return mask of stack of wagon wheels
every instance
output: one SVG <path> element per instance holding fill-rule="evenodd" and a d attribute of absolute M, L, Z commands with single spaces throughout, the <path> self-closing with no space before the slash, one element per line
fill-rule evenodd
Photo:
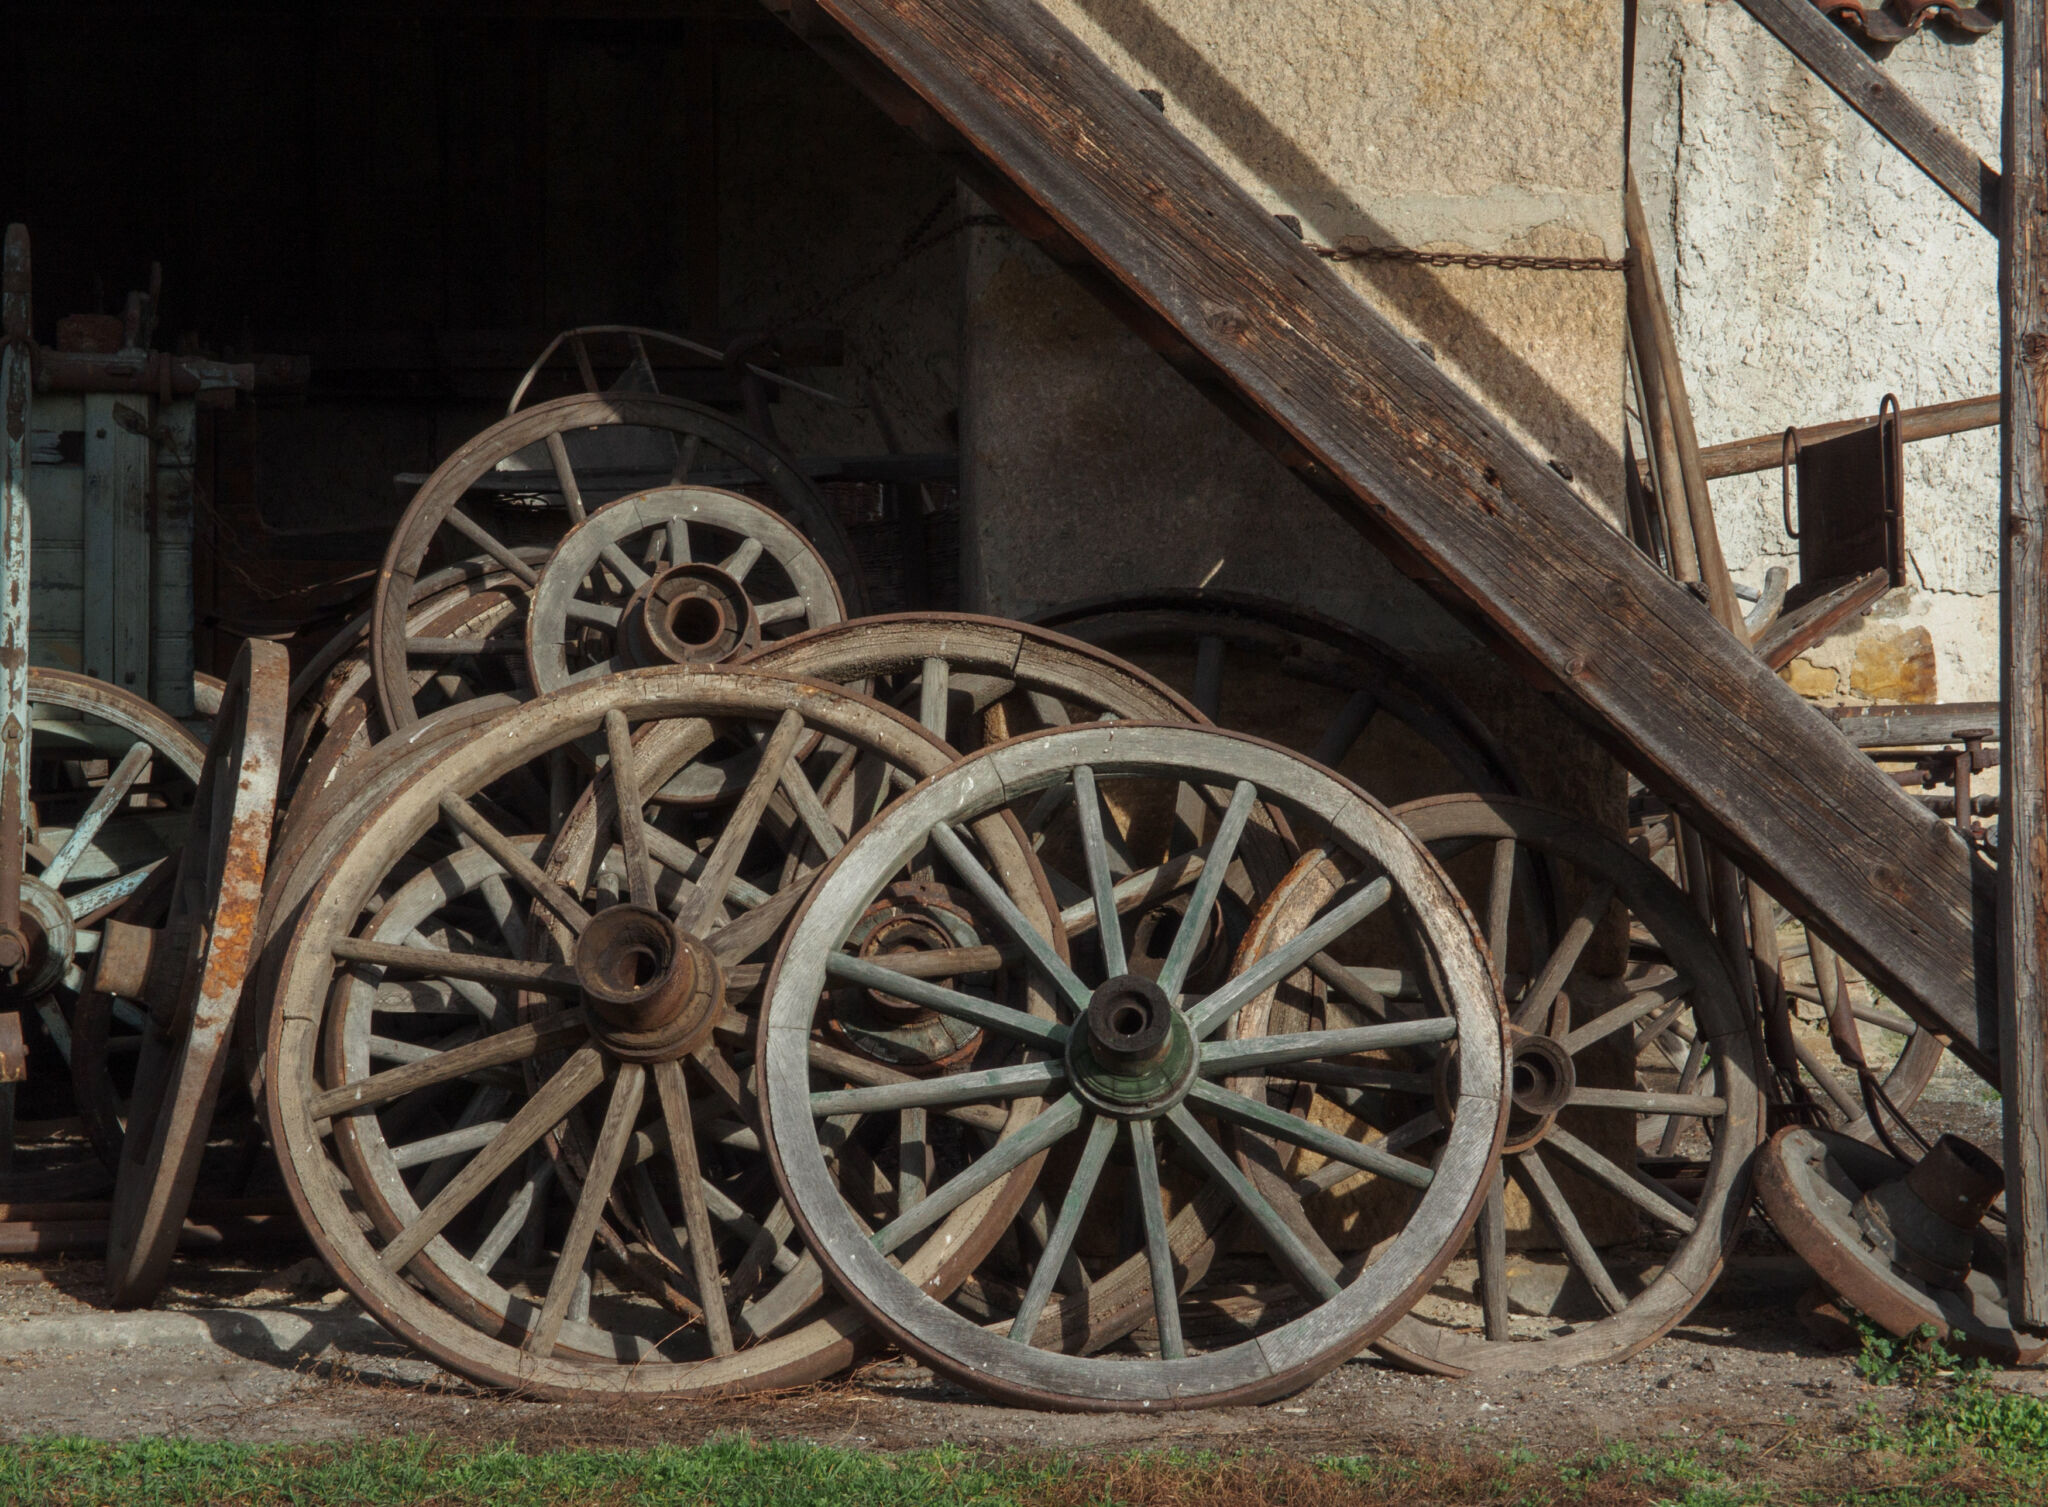
<path fill-rule="evenodd" d="M 718 1396 L 823 1379 L 890 1345 L 997 1399 L 1052 1408 L 1161 1409 L 1271 1400 L 1365 1352 L 1443 1375 L 1519 1371 L 1625 1358 L 1677 1325 L 1708 1290 L 1742 1224 L 1766 1094 L 1751 1020 L 1692 901 L 1618 834 L 1532 802 L 1501 742 L 1427 669 L 1359 632 L 1297 608 L 1218 592 L 1155 592 L 1061 609 L 1037 625 L 949 611 L 870 615 L 845 529 L 797 463 L 747 424 L 655 391 L 598 392 L 584 332 L 566 342 L 587 391 L 526 403 L 461 447 L 417 489 L 362 613 L 299 663 L 261 642 L 201 693 L 211 747 L 109 689 L 32 671 L 31 805 L 12 879 L 45 939 L 14 986 L 65 1071 L 74 1147 L 21 1140 L 8 1185 L 108 1195 L 108 1290 L 118 1304 L 155 1300 L 195 1203 L 275 1187 L 335 1277 L 391 1332 L 454 1374 L 538 1396 Z M 622 333 L 646 386 L 645 331 Z"/>

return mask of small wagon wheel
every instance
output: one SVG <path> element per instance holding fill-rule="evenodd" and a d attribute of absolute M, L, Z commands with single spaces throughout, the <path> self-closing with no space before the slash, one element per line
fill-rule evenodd
<path fill-rule="evenodd" d="M 498 627 L 481 639 L 412 638 L 406 621 L 413 588 L 437 548 L 466 555 L 480 550 L 533 587 L 539 573 L 518 557 L 517 546 L 554 547 L 566 532 L 612 500 L 655 486 L 699 484 L 720 486 L 756 495 L 806 537 L 831 567 L 848 610 L 857 614 L 865 605 L 852 549 L 836 516 L 791 460 L 742 426 L 709 408 L 657 395 L 617 394 L 558 398 L 512 414 L 456 450 L 421 486 L 397 527 L 380 572 L 372 610 L 371 651 L 379 706 L 390 729 L 404 729 L 420 716 L 410 689 L 415 660 L 430 664 L 447 656 L 524 658 L 523 621 Z"/>
<path fill-rule="evenodd" d="M 280 644 L 246 641 L 231 674 L 198 790 L 192 838 L 181 855 L 171 892 L 168 925 L 160 931 L 109 926 L 94 988 L 98 999 L 117 997 L 146 1006 L 152 1028 L 143 1031 L 110 1213 L 106 1268 L 110 1298 L 119 1307 L 152 1302 L 165 1277 L 200 1170 L 243 986 L 254 953 L 289 688 L 289 654 Z"/>
<path fill-rule="evenodd" d="M 1627 1358 L 1668 1331 L 1705 1295 L 1742 1226 L 1751 1159 L 1762 1131 L 1762 1097 L 1752 1036 L 1713 937 L 1680 890 L 1624 844 L 1566 813 L 1512 797 L 1431 797 L 1394 812 L 1447 868 L 1484 921 L 1509 1005 L 1511 1114 L 1503 1162 L 1476 1230 L 1476 1251 L 1378 1342 L 1383 1353 L 1410 1366 L 1446 1374 L 1501 1374 Z M 1419 1062 L 1379 1062 L 1370 1069 L 1310 1077 L 1297 1086 L 1297 1112 L 1368 1135 L 1390 1133 L 1432 1111 L 1440 1086 Z M 1360 935 L 1330 949 L 1346 970 L 1293 981 L 1329 1026 L 1360 1010 L 1401 1009 L 1415 986 L 1384 939 Z M 1520 1226 L 1528 1245 L 1562 1249 L 1596 1317 L 1574 1324 L 1510 1299 L 1509 1224 Z M 1318 1195 L 1309 1206 L 1318 1223 L 1365 1244 L 1378 1237 L 1377 1212 L 1352 1189 L 1347 1167 L 1328 1163 L 1289 1170 Z M 1336 877 L 1328 869 L 1303 871 L 1260 918 L 1246 952 L 1255 957 L 1282 947 L 1324 901 Z M 1529 906 L 1535 854 L 1547 860 L 1571 912 L 1552 919 L 1547 901 Z"/>
<path fill-rule="evenodd" d="M 526 623 L 527 667 L 534 689 L 542 693 L 622 668 L 665 664 L 708 665 L 746 657 L 763 643 L 843 621 L 846 611 L 829 566 L 807 539 L 774 511 L 740 494 L 710 487 L 667 487 L 621 498 L 568 531 L 543 570 Z"/>
<path fill-rule="evenodd" d="M 759 672 L 632 670 L 530 702 L 494 722 L 490 738 L 459 740 L 412 777 L 341 852 L 305 905 L 283 962 L 272 1034 L 269 1116 L 291 1194 L 327 1262 L 386 1326 L 445 1365 L 481 1382 L 553 1395 L 695 1395 L 815 1379 L 849 1362 L 857 1323 L 846 1313 L 812 1311 L 823 1281 L 785 1242 L 753 1120 L 749 1034 L 740 1013 L 759 989 L 760 960 L 828 854 L 892 790 L 949 766 L 952 753 L 898 714 L 832 687 Z M 955 1215 L 926 1255 L 925 1276 L 957 1282 L 951 1266 L 976 1258 L 1026 1189 L 1020 1178 Z M 732 741 L 758 748 L 744 792 L 729 806 L 664 801 L 660 790 L 701 753 Z M 1008 838 L 1006 895 L 1048 907 L 1022 837 Z M 514 827 L 526 780 L 549 794 L 540 829 Z M 495 880 L 516 900 L 508 908 L 485 891 Z"/>
<path fill-rule="evenodd" d="M 25 751 L 29 822 L 24 849 L 9 860 L 19 865 L 22 915 L 30 940 L 25 961 L 0 999 L 0 1008 L 22 1011 L 31 1072 L 27 1085 L 0 1085 L 0 1165 L 0 1194 L 23 1201 L 90 1197 L 104 1191 L 112 1144 L 93 1136 L 90 1149 L 59 1133 L 16 1144 L 17 1108 L 24 1124 L 59 1122 L 79 1114 L 92 1126 L 87 1097 L 73 1085 L 80 1076 L 131 1071 L 139 1014 L 123 1031 L 131 1040 L 76 1042 L 75 1015 L 107 919 L 134 903 L 156 869 L 184 846 L 204 753 L 179 723 L 151 704 L 113 686 L 68 672 L 30 666 L 26 673 L 30 733 Z"/>
<path fill-rule="evenodd" d="M 808 1244 L 841 1290 L 888 1335 L 955 1379 L 1008 1401 L 1061 1408 L 1150 1410 L 1266 1400 L 1303 1386 L 1381 1334 L 1451 1259 L 1476 1213 L 1506 1118 L 1502 1007 L 1474 926 L 1439 867 L 1385 810 L 1339 777 L 1277 747 L 1198 727 L 1108 724 L 1036 734 L 984 749 L 905 796 L 850 842 L 817 881 L 777 955 L 759 1033 L 770 1158 Z M 1134 967 L 1110 876 L 1108 828 L 1134 809 L 1179 810 L 1178 799 L 1146 800 L 1135 787 L 1154 782 L 1195 792 L 1211 815 L 1202 833 L 1182 831 L 1174 858 L 1200 869 L 1187 915 L 1207 921 L 1254 814 L 1275 807 L 1328 835 L 1356 877 L 1292 945 L 1255 964 L 1225 956 L 1206 978 L 1193 975 L 1213 928 L 1181 924 L 1155 977 Z M 1100 945 L 1070 963 L 1052 951 L 1025 917 L 990 904 L 1000 924 L 994 946 L 905 957 L 865 946 L 861 922 L 902 872 L 930 865 L 939 879 L 990 899 L 993 891 L 967 826 L 1003 809 L 1038 809 L 1053 793 L 1079 815 Z M 1264 1070 L 1419 1042 L 1457 1048 L 1463 1077 L 1450 1096 L 1450 1125 L 1432 1164 L 1356 1144 L 1268 1103 Z M 1441 1012 L 1332 1032 L 1240 1033 L 1244 1009 L 1376 909 L 1406 929 L 1442 987 Z M 1037 1109 L 1022 1132 L 881 1201 L 852 1199 L 822 1131 L 849 1115 L 986 1112 L 1022 1103 Z M 817 1048 L 849 988 L 879 994 L 1001 1039 L 1004 1060 L 898 1083 L 850 1083 Z M 1271 1162 L 1274 1146 L 1312 1145 L 1414 1193 L 1413 1217 L 1373 1257 L 1342 1264 L 1322 1244 L 1284 1183 L 1246 1171 L 1229 1147 Z M 1272 1255 L 1291 1299 L 1239 1314 L 1221 1339 L 1193 1325 L 1204 1290 L 1178 1268 L 1166 1208 L 1215 1200 L 1233 1207 Z M 1024 1218 L 953 1298 L 895 1264 L 950 1207 L 1039 1158 L 1050 1222 L 1035 1229 Z M 1092 1276 L 1131 1257 L 1145 1263 L 1153 1339 L 1089 1355 Z M 1052 1024 L 1004 1006 L 987 987 L 1007 953 L 1058 993 L 1063 1018 Z"/>
<path fill-rule="evenodd" d="M 1037 616 L 1036 622 L 1122 655 L 1181 690 L 1206 717 L 1220 726 L 1272 737 L 1384 795 L 1399 785 L 1404 796 L 1435 793 L 1430 782 L 1447 780 L 1454 789 L 1518 794 L 1523 788 L 1510 755 L 1488 729 L 1434 676 L 1391 647 L 1321 614 L 1251 595 L 1207 590 L 1157 590 L 1072 604 Z"/>

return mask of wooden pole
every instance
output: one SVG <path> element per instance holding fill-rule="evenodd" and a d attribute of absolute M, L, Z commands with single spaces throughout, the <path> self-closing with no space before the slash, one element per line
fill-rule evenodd
<path fill-rule="evenodd" d="M 2011 0 L 2006 12 L 2004 157 L 2006 188 L 2000 283 L 2002 320 L 2004 529 L 2001 588 L 2003 740 L 1999 864 L 1998 974 L 2010 1302 L 2015 1323 L 2048 1328 L 2048 1033 L 2048 791 L 2044 791 L 2048 729 L 2048 558 L 2044 500 L 2048 342 L 2048 183 L 2048 104 L 2044 104 L 2044 49 L 2048 49 L 2048 0 Z"/>
<path fill-rule="evenodd" d="M 1901 441 L 1909 443 L 1995 426 L 2001 422 L 2001 396 L 1994 394 L 1901 410 L 1899 414 Z M 1783 431 L 1710 446 L 1701 451 L 1702 472 L 1708 480 L 1778 469 L 1782 461 Z M 1872 415 L 1797 428 L 1798 443 L 1804 446 L 1873 427 L 1878 420 Z"/>

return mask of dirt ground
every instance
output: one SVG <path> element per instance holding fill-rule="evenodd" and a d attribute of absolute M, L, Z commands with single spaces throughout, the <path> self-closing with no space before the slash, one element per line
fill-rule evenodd
<path fill-rule="evenodd" d="M 461 1440 L 514 1440 L 529 1447 L 691 1442 L 727 1431 L 869 1449 L 925 1448 L 944 1442 L 979 1451 L 1008 1448 L 1276 1450 L 1301 1456 L 1519 1446 L 1558 1456 L 1622 1441 L 1756 1451 L 1860 1428 L 1869 1410 L 1893 1416 L 1909 1405 L 1901 1389 L 1864 1386 L 1848 1355 L 1824 1347 L 1802 1328 L 1793 1306 L 1810 1282 L 1804 1266 L 1756 1219 L 1737 1257 L 1707 1300 L 1671 1335 L 1625 1363 L 1485 1385 L 1406 1374 L 1368 1354 L 1279 1404 L 1161 1416 L 1062 1415 L 991 1406 L 905 1359 L 884 1355 L 837 1382 L 780 1394 L 710 1402 L 556 1404 L 488 1394 L 420 1359 L 381 1332 L 300 1248 L 179 1262 L 157 1312 L 122 1316 L 107 1309 L 97 1260 L 53 1257 L 0 1262 L 0 1439 L 62 1433 L 121 1440 L 150 1434 L 279 1443 L 428 1429 Z M 1992 1148 L 1997 1144 L 1995 1109 L 1976 1094 L 1921 1106 L 1928 1131 L 1955 1129 Z M 2039 1391 L 2044 1377 L 2012 1373 L 2007 1384 Z"/>

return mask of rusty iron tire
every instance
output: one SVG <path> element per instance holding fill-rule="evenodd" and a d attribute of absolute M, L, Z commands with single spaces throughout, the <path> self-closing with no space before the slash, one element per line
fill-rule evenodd
<path fill-rule="evenodd" d="M 180 860 L 171 895 L 169 920 L 156 945 L 171 949 L 160 994 L 134 1000 L 148 1008 L 154 1029 L 144 1032 L 110 1212 L 106 1269 L 109 1297 L 116 1306 L 133 1308 L 153 1301 L 168 1271 L 205 1152 L 245 979 L 254 957 L 290 682 L 289 657 L 283 646 L 252 639 L 244 643 L 229 679 L 198 791 L 194 831 Z"/>
<path fill-rule="evenodd" d="M 1926 1324 L 1959 1356 L 1988 1358 L 2004 1365 L 2032 1366 L 2048 1357 L 2048 1337 L 2014 1327 L 2006 1299 L 2004 1242 L 1980 1226 L 1975 1235 L 1970 1274 L 1960 1292 L 1934 1286 L 1899 1271 L 1866 1244 L 1853 1210 L 1854 1200 L 1879 1185 L 1904 1175 L 1911 1167 L 1878 1148 L 1842 1133 L 1794 1126 L 1777 1131 L 1758 1156 L 1757 1189 L 1773 1228 L 1811 1267 L 1827 1291 L 1894 1336 L 1907 1337 Z"/>
<path fill-rule="evenodd" d="M 1489 1242 L 1490 1221 L 1505 1219 L 1505 1207 L 1490 1205 L 1479 1222 L 1470 1302 L 1440 1284 L 1421 1312 L 1404 1317 L 1376 1345 L 1391 1360 L 1435 1374 L 1495 1376 L 1627 1359 L 1670 1330 L 1704 1298 L 1742 1227 L 1752 1158 L 1762 1134 L 1763 1100 L 1755 1043 L 1713 937 L 1680 890 L 1624 844 L 1571 814 L 1511 797 L 1467 795 L 1430 798 L 1396 808 L 1394 814 L 1463 882 L 1471 909 L 1485 918 L 1490 954 L 1507 973 L 1507 999 L 1519 1040 L 1533 1073 L 1569 1072 L 1568 1084 L 1511 1117 L 1504 1166 L 1527 1200 L 1533 1227 L 1564 1252 L 1604 1313 L 1585 1322 L 1515 1327 L 1508 1310 L 1505 1229 Z M 1656 1231 L 1660 1247 L 1640 1274 L 1613 1275 L 1576 1212 L 1596 1196 L 1622 1200 Z M 1675 1117 L 1707 1142 L 1701 1191 L 1688 1200 L 1639 1172 L 1633 1148 L 1660 1139 Z M 1620 909 L 1662 960 L 1606 959 L 1624 971 L 1609 981 L 1578 970 L 1594 926 L 1611 922 L 1610 906 Z M 1575 914 L 1551 915 L 1551 896 L 1526 906 L 1541 857 L 1578 907 L 1604 912 L 1596 922 L 1575 925 Z M 1643 1040 L 1652 1028 L 1697 1046 L 1698 1065 L 1652 1063 Z M 1600 1140 L 1607 1114 L 1632 1117 L 1625 1166 L 1586 1139 Z M 1257 952 L 1281 944 L 1301 923 L 1277 912 L 1260 920 Z M 1675 1089 L 1705 1106 L 1699 1121 L 1660 1112 L 1656 1089 Z M 1571 964 L 1550 1000 L 1528 998 L 1561 955 Z M 1638 1044 L 1622 1059 L 1611 1038 L 1641 1023 Z M 1293 982 L 1328 1005 L 1329 985 L 1304 976 Z M 1425 1091 L 1396 1116 L 1426 1107 L 1433 1095 Z M 1314 904 L 1317 875 L 1299 878 Z M 1581 1013 L 1598 998 L 1607 1008 L 1588 1019 Z M 1611 897 L 1607 907 L 1593 905 L 1601 885 Z M 1509 887 L 1494 892 L 1504 868 Z"/>
<path fill-rule="evenodd" d="M 119 1097 L 109 1057 L 124 1054 L 105 1034 L 78 1036 L 79 1013 L 90 1006 L 87 967 L 108 915 L 140 915 L 130 905 L 152 871 L 184 846 L 204 752 L 181 725 L 157 707 L 119 688 L 70 672 L 30 666 L 28 677 L 32 736 L 31 773 L 41 769 L 47 779 L 31 785 L 31 803 L 45 826 L 26 855 L 36 866 L 28 878 L 48 881 L 51 865 L 75 828 L 58 825 L 62 815 L 101 793 L 120 777 L 124 750 L 147 749 L 149 762 L 127 774 L 126 795 L 118 794 L 99 816 L 104 822 L 55 886 L 70 917 L 75 952 L 51 991 L 24 1011 L 24 1021 L 52 1050 L 60 1072 L 68 1058 L 70 1084 L 65 1111 L 79 1114 L 91 1149 L 41 1173 L 17 1162 L 15 1173 L 0 1179 L 0 1192 L 15 1201 L 61 1200 L 102 1195 L 118 1151 Z M 88 898 L 111 883 L 128 887 L 112 904 Z M 92 762 L 104 760 L 107 774 L 77 778 Z M 36 720 L 32 708 L 47 706 L 60 715 Z"/>
<path fill-rule="evenodd" d="M 740 490 L 759 489 L 763 501 L 806 537 L 831 568 L 849 614 L 859 615 L 866 604 L 850 542 L 836 516 L 790 459 L 733 420 L 700 405 L 654 394 L 576 395 L 541 403 L 509 415 L 460 447 L 422 484 L 400 521 L 379 573 L 371 616 L 370 647 L 378 705 L 386 727 L 401 731 L 421 716 L 413 695 L 406 617 L 413 590 L 438 542 L 466 556 L 481 548 L 532 587 L 539 573 L 518 560 L 513 546 L 538 543 L 550 549 L 589 513 L 617 498 L 663 483 L 686 486 L 707 459 L 720 457 L 741 472 Z M 505 542 L 462 509 L 466 496 L 487 480 L 530 497 L 560 490 L 562 505 L 520 509 L 529 538 Z M 601 450 L 633 447 L 663 456 L 658 474 L 647 474 L 647 455 L 600 475 L 587 462 Z M 576 477 L 577 450 L 584 452 L 589 485 Z M 499 631 L 510 645 L 523 634 L 516 622 Z M 505 470 L 524 454 L 523 483 Z M 576 485 L 573 493 L 561 484 L 564 474 Z"/>
<path fill-rule="evenodd" d="M 654 488 L 607 504 L 566 534 L 542 570 L 526 620 L 526 668 L 537 694 L 633 665 L 707 665 L 745 659 L 762 645 L 844 621 L 846 609 L 829 565 L 802 533 L 773 510 L 740 494 L 710 486 Z M 670 620 L 691 607 L 698 615 L 684 637 Z M 681 587 L 664 614 L 662 591 Z"/>
<path fill-rule="evenodd" d="M 819 803 L 807 817 L 777 794 L 775 777 L 727 812 L 695 804 L 683 809 L 705 840 L 741 820 L 792 836 L 766 852 L 734 834 L 768 869 L 745 868 L 750 886 L 770 880 L 774 854 L 797 855 L 817 820 L 852 825 L 897 779 L 874 782 L 884 764 L 909 783 L 951 765 L 953 753 L 899 714 L 837 688 L 753 670 L 632 670 L 530 702 L 493 721 L 487 737 L 457 740 L 392 793 L 331 862 L 303 906 L 284 956 L 272 1028 L 267 1114 L 289 1191 L 322 1256 L 381 1323 L 446 1366 L 485 1384 L 551 1397 L 716 1395 L 816 1379 L 848 1364 L 856 1351 L 858 1319 L 829 1305 L 783 1302 L 788 1327 L 746 1346 L 746 1310 L 737 1315 L 741 1345 L 725 1354 L 689 1314 L 693 1262 L 660 1264 L 662 1241 L 633 1202 L 632 1167 L 668 1176 L 674 1098 L 662 1087 L 676 1056 L 637 1057 L 634 1033 L 580 1025 L 594 1016 L 547 1003 L 576 973 L 533 900 L 635 918 L 639 890 L 617 867 L 626 843 L 646 842 L 653 861 L 702 873 L 707 857 L 678 857 L 660 793 L 624 805 L 643 818 L 632 839 L 619 826 L 615 751 L 629 750 L 628 790 L 705 747 L 712 726 L 767 728 L 768 748 L 809 748 L 822 763 L 803 774 Z M 590 1247 L 522 1296 L 477 1268 L 519 1193 L 471 1157 L 443 1185 L 468 1201 L 499 1187 L 463 1224 L 418 1225 L 421 1211 L 381 1125 L 443 1089 L 458 1096 L 454 1141 L 428 1147 L 435 1158 L 531 1123 L 502 1159 L 512 1173 L 528 1146 L 544 1148 L 551 1183 L 576 1205 L 567 1229 L 603 1252 L 586 1310 L 578 1313 L 575 1276 Z M 408 1089 L 370 1070 L 362 1012 L 415 1003 L 420 989 L 455 990 L 439 951 L 409 963 L 359 963 L 379 926 L 413 927 L 419 905 L 464 904 L 492 877 L 520 898 L 513 929 L 437 909 L 436 934 L 495 959 L 495 973 L 511 1025 L 478 1039 L 494 1066 L 461 1059 Z M 459 800 L 499 814 L 521 809 L 515 785 L 537 771 L 555 880 L 507 862 L 512 850 L 489 845 L 501 874 L 454 872 L 480 863 L 437 828 Z M 739 891 L 729 981 L 743 1003 L 753 955 L 770 946 L 824 851 L 797 862 L 788 897 L 743 926 L 761 900 Z M 992 1192 L 985 1208 L 962 1209 L 929 1260 L 934 1279 L 984 1247 L 1029 1186 L 1019 1179 Z M 508 1090 L 520 1113 L 480 1132 L 456 1125 L 477 1089 Z M 758 1136 L 744 1119 L 716 1128 L 689 1115 L 691 1153 L 705 1166 L 719 1138 Z M 1026 843 L 1010 841 L 1013 892 L 1049 906 Z M 605 758 L 595 785 L 566 790 L 556 768 L 586 768 L 581 749 Z M 748 1043 L 728 1029 L 728 1011 L 698 1016 L 722 1053 Z M 663 907 L 692 893 L 676 869 L 662 868 L 653 881 Z M 841 749 L 867 749 L 883 763 L 856 757 L 843 781 L 825 777 Z M 609 1110 L 593 1099 L 588 1123 L 572 1111 L 609 1078 Z M 651 1110 L 646 1155 L 625 1134 Z M 394 1277 L 382 1254 L 406 1238 L 410 1245 Z M 403 1055 L 431 1063 L 434 1044 L 422 1041 Z M 807 1277 L 798 1261 L 769 1293 Z M 542 952 L 534 961 L 511 942 L 523 934 Z M 384 1016 L 373 1033 L 388 1040 L 400 1016 Z M 542 988 L 512 988 L 504 968 Z M 656 1307 L 670 1315 L 647 1334 Z"/>
<path fill-rule="evenodd" d="M 1502 1007 L 1474 924 L 1439 866 L 1384 808 L 1342 778 L 1274 745 L 1201 727 L 1111 723 L 1031 734 L 980 751 L 902 797 L 841 851 L 812 889 L 777 954 L 759 1032 L 768 1150 L 792 1212 L 835 1284 L 888 1336 L 938 1371 L 1005 1402 L 1067 1410 L 1148 1411 L 1259 1402 L 1298 1390 L 1365 1346 L 1399 1317 L 1452 1257 L 1475 1215 L 1506 1119 Z M 1186 827 L 1164 860 L 1233 849 L 1261 809 L 1280 806 L 1385 878 L 1356 888 L 1317 927 L 1343 926 L 1393 899 L 1446 982 L 1443 1017 L 1370 1028 L 1401 1040 L 1458 1041 L 1467 1070 L 1455 1119 L 1432 1168 L 1388 1158 L 1373 1163 L 1378 1175 L 1427 1186 L 1407 1226 L 1371 1261 L 1333 1273 L 1289 1190 L 1251 1183 L 1202 1120 L 1224 1123 L 1223 1142 L 1299 1137 L 1351 1149 L 1290 1114 L 1224 1086 L 1257 1066 L 1366 1046 L 1351 1034 L 1314 1041 L 1244 1032 L 1208 1041 L 1266 986 L 1238 954 L 1204 993 L 1184 992 L 1206 925 L 1152 977 L 1133 972 L 1111 875 L 1113 853 L 1130 844 L 1144 780 L 1197 796 L 1210 810 L 1210 843 Z M 1041 810 L 1055 798 L 1079 812 L 1099 943 L 1079 974 L 1034 949 L 1029 918 L 1012 917 L 1000 939 L 1059 989 L 1063 1021 L 1052 1029 L 959 988 L 912 983 L 906 965 L 961 981 L 1011 964 L 960 955 L 884 966 L 843 950 L 865 911 L 905 867 L 941 861 L 971 887 L 980 863 L 960 830 L 998 811 Z M 994 1149 L 882 1223 L 849 1201 L 823 1152 L 821 1117 L 988 1108 L 1024 1095 L 1044 1104 L 1011 1147 Z M 848 982 L 905 994 L 924 1008 L 978 1022 L 1022 1048 L 1023 1061 L 907 1083 L 847 1084 L 816 1051 L 820 1013 Z M 997 1266 L 953 1294 L 918 1281 L 885 1253 L 917 1235 L 928 1214 L 1027 1156 L 1062 1170 L 1046 1197 L 1060 1217 L 1011 1283 Z M 1182 1310 L 1201 1295 L 1176 1273 L 1161 1196 L 1186 1199 L 1185 1169 L 1199 1197 L 1215 1186 L 1252 1222 L 1301 1302 L 1270 1305 L 1201 1354 L 1188 1351 Z M 1107 1257 L 1075 1244 L 1076 1233 L 1116 1239 L 1115 1220 L 1086 1221 L 1118 1136 L 1130 1140 L 1134 1206 L 1159 1354 L 1076 1353 L 1086 1292 L 1054 1294 L 1070 1257 L 1123 1262 L 1123 1242 Z M 1188 912 L 1206 918 L 1230 865 L 1205 858 Z M 1185 1152 L 1161 1167 L 1162 1146 Z M 1021 1322 L 1029 1342 L 1007 1337 Z"/>

